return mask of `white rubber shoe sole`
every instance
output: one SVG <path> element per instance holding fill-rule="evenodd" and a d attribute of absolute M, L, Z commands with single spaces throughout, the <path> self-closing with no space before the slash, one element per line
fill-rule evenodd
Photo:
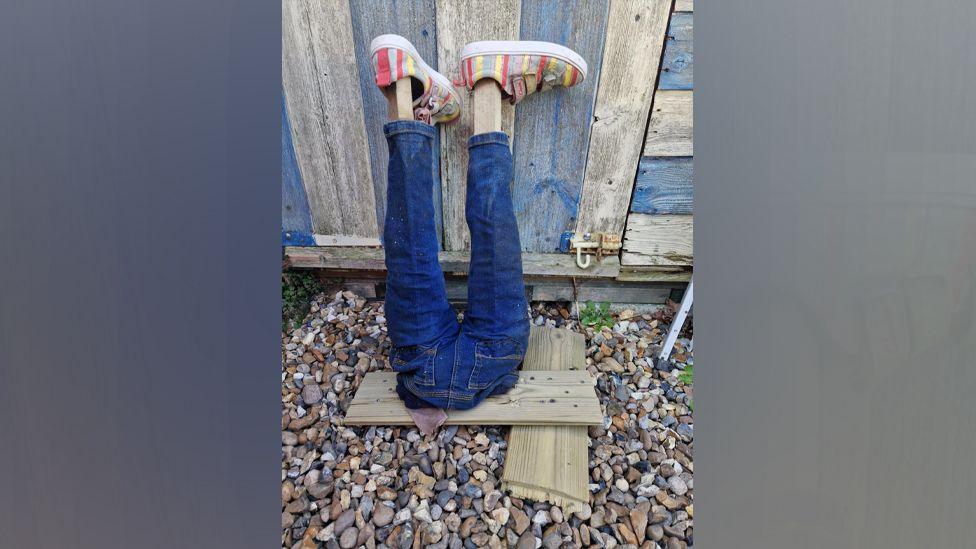
<path fill-rule="evenodd" d="M 379 50 L 385 48 L 392 48 L 404 50 L 411 55 L 414 59 L 430 77 L 440 85 L 449 91 L 454 98 L 460 103 L 460 97 L 450 79 L 446 77 L 430 67 L 423 59 L 411 43 L 405 38 L 401 36 L 393 34 L 386 34 L 375 37 L 371 42 L 370 49 L 370 58 Z"/>
<path fill-rule="evenodd" d="M 528 41 L 479 41 L 466 44 L 462 49 L 460 55 L 461 59 L 485 55 L 539 55 L 559 59 L 576 67 L 580 71 L 582 78 L 586 77 L 587 65 L 584 59 L 575 52 L 570 49 L 560 45 L 548 42 Z"/>

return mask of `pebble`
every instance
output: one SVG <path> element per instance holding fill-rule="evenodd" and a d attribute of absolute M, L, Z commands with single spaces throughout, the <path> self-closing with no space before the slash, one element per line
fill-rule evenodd
<path fill-rule="evenodd" d="M 382 505 L 377 505 L 373 511 L 373 515 L 372 519 L 374 524 L 379 527 L 385 526 L 391 523 L 396 512 L 389 506 L 381 504 Z"/>

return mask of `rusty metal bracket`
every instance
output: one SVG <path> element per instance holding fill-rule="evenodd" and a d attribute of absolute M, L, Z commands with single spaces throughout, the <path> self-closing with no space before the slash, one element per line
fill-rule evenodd
<path fill-rule="evenodd" d="M 619 235 L 608 233 L 584 233 L 580 234 L 567 232 L 562 235 L 560 246 L 560 251 L 575 253 L 577 266 L 582 269 L 587 269 L 591 264 L 590 255 L 595 255 L 598 262 L 606 255 L 616 255 L 621 250 L 621 240 Z"/>

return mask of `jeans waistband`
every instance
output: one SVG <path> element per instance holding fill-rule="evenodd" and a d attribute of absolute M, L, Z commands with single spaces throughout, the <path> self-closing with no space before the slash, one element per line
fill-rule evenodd
<path fill-rule="evenodd" d="M 468 143 L 469 149 L 482 145 L 489 144 L 499 144 L 508 147 L 509 145 L 509 140 L 508 136 L 505 132 L 498 131 L 494 132 L 490 132 L 474 135 L 469 138 Z"/>
<path fill-rule="evenodd" d="M 389 122 L 384 125 L 384 132 L 387 137 L 391 137 L 398 134 L 407 133 L 414 133 L 433 138 L 437 135 L 437 128 L 433 125 L 414 120 L 397 120 Z"/>

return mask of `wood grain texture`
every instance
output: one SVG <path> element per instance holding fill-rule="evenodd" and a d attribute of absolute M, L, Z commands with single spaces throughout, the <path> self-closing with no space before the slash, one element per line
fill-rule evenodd
<path fill-rule="evenodd" d="M 359 88 L 348 84 L 358 80 L 348 3 L 342 2 L 322 2 L 314 0 L 283 0 L 282 5 L 282 76 L 295 153 L 308 199 L 314 233 L 326 235 L 378 236 L 375 205 L 369 161 L 369 152 L 362 118 L 362 97 Z"/>
<path fill-rule="evenodd" d="M 628 224 L 624 239 L 621 260 L 622 265 L 672 265 L 685 266 L 693 264 L 693 215 L 651 215 L 634 213 L 629 216 Z"/>
<path fill-rule="evenodd" d="M 623 282 L 629 281 L 638 282 L 688 282 L 691 278 L 692 274 L 692 270 L 660 270 L 664 267 L 638 267 L 622 269 L 616 280 Z"/>
<path fill-rule="evenodd" d="M 450 425 L 599 425 L 603 419 L 603 412 L 594 388 L 595 380 L 585 371 L 562 371 L 544 373 L 522 372 L 517 385 L 505 394 L 490 397 L 471 410 L 447 410 L 448 419 L 444 423 Z M 396 392 L 396 371 L 383 371 L 366 374 L 346 413 L 344 424 L 349 425 L 413 425 L 412 419 Z"/>
<path fill-rule="evenodd" d="M 603 67 L 595 107 L 578 221 L 576 232 L 608 232 L 618 234 L 623 232 L 648 119 L 666 26 L 671 6 L 670 0 L 636 0 L 632 2 L 611 2 L 606 41 L 603 56 Z"/>
<path fill-rule="evenodd" d="M 290 268 L 322 268 L 365 271 L 385 271 L 385 257 L 383 248 L 331 247 L 294 247 L 290 246 L 285 248 L 285 258 Z M 579 278 L 613 278 L 619 274 L 620 264 L 618 257 L 606 257 L 600 263 L 593 260 L 591 266 L 585 270 L 579 269 L 575 263 L 575 256 L 563 254 L 522 253 L 523 274 L 527 276 L 571 276 Z M 442 268 L 446 274 L 465 274 L 469 271 L 470 252 L 456 252 L 440 252 L 438 257 Z"/>
<path fill-rule="evenodd" d="M 642 154 L 646 156 L 693 156 L 693 90 L 659 90 L 655 93 L 650 120 Z"/>
<path fill-rule="evenodd" d="M 502 102 L 501 95 L 501 88 L 493 80 L 483 79 L 475 84 L 471 98 L 471 107 L 473 118 L 473 134 L 477 134 L 501 131 L 502 122 L 501 109 Z"/>
<path fill-rule="evenodd" d="M 549 281 L 534 281 L 531 286 L 531 301 L 578 301 L 582 303 L 587 301 L 620 303 L 663 304 L 670 293 L 670 289 L 651 287 L 644 283 L 626 283 L 609 280 L 590 279 L 576 281 L 575 285 L 570 281 L 553 280 Z"/>
<path fill-rule="evenodd" d="M 511 429 L 508 442 L 509 448 L 502 477 L 502 487 L 516 497 L 544 501 L 560 506 L 566 514 L 580 509 L 589 501 L 588 482 L 588 449 L 589 439 L 586 427 L 572 426 L 516 426 Z M 522 371 L 585 370 L 585 340 L 583 335 L 565 330 L 537 327 L 533 327 Z"/>
<path fill-rule="evenodd" d="M 674 12 L 693 12 L 693 0 L 675 0 Z"/>
<path fill-rule="evenodd" d="M 476 1 L 436 0 L 437 35 L 437 57 L 440 71 L 450 78 L 460 75 L 459 60 L 461 48 L 468 42 L 483 40 L 517 40 L 519 32 L 520 0 L 496 0 Z M 467 140 L 472 135 L 473 123 L 473 112 L 470 95 L 463 88 L 459 90 L 461 96 L 462 114 L 456 122 L 441 126 L 441 189 L 443 205 L 443 246 L 445 250 L 470 250 L 470 236 L 465 220 L 466 176 L 468 161 Z M 514 131 L 514 109 L 508 102 L 503 102 L 501 116 L 501 129 L 512 138 Z"/>
<path fill-rule="evenodd" d="M 594 97 L 600 79 L 608 6 L 607 0 L 522 0 L 520 39 L 548 41 L 564 45 L 581 55 L 589 65 L 585 81 L 570 88 L 557 88 L 529 96 L 517 106 L 515 117 L 514 168 L 513 198 L 520 232 L 520 243 L 524 251 L 551 252 L 558 250 L 560 234 L 575 228 L 587 151 L 589 146 Z"/>
<path fill-rule="evenodd" d="M 311 217 L 307 198 L 293 147 L 290 124 L 288 118 L 286 105 L 282 96 L 281 111 L 281 147 L 282 199 L 282 231 L 296 231 L 303 234 L 312 234 Z"/>
<path fill-rule="evenodd" d="M 435 7 L 435 0 L 399 0 L 395 2 L 368 0 L 349 0 L 359 85 L 363 101 L 363 115 L 369 148 L 373 190 L 376 206 L 376 220 L 379 234 L 382 235 L 385 218 L 388 163 L 388 151 L 383 125 L 390 120 L 387 114 L 387 101 L 376 85 L 369 49 L 370 42 L 378 35 L 393 33 L 403 36 L 410 41 L 427 64 L 437 70 Z M 439 158 L 440 137 L 434 142 L 434 152 L 430 168 L 435 184 L 432 190 L 438 238 L 441 239 L 441 188 L 437 183 L 440 177 Z"/>
<path fill-rule="evenodd" d="M 693 159 L 689 157 L 645 157 L 641 159 L 631 205 L 631 212 L 651 214 L 691 214 L 693 210 Z"/>
<path fill-rule="evenodd" d="M 689 13 L 674 13 L 671 18 L 658 87 L 662 90 L 693 90 L 693 15 Z"/>

